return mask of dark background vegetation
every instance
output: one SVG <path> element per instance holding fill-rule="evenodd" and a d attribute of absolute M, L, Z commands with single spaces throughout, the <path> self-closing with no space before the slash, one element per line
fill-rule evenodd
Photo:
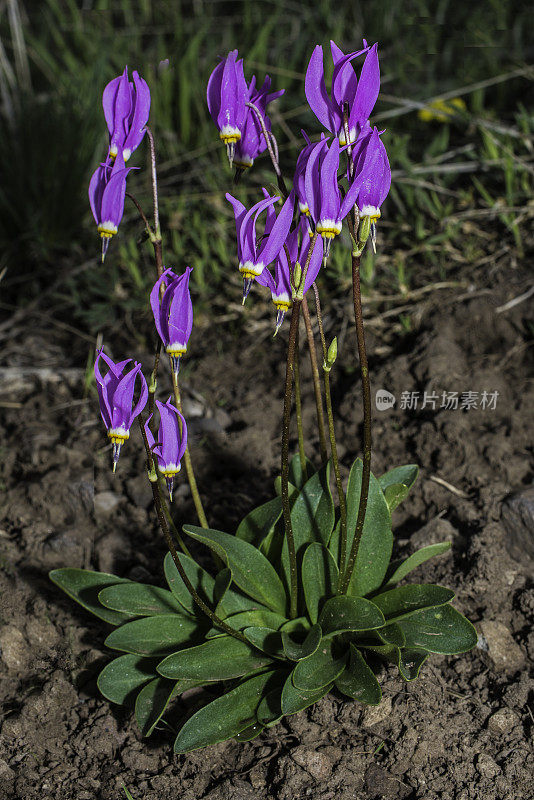
<path fill-rule="evenodd" d="M 193 286 L 198 310 L 222 307 L 239 299 L 234 223 L 223 193 L 231 187 L 231 175 L 205 104 L 205 85 L 219 58 L 236 46 L 245 60 L 246 77 L 272 75 L 274 88 L 287 90 L 271 114 L 285 172 L 291 177 L 301 140 L 300 128 L 317 135 L 321 127 L 306 106 L 303 77 L 314 43 L 321 42 L 329 59 L 329 38 L 348 51 L 359 46 L 362 37 L 380 42 L 382 92 L 372 121 L 387 130 L 384 136 L 394 173 L 393 187 L 380 224 L 379 255 L 364 257 L 365 291 L 404 293 L 434 281 L 461 280 L 464 269 L 504 243 L 524 255 L 523 225 L 532 218 L 532 68 L 531 7 L 529 2 L 394 0 L 387 2 L 246 2 L 150 0 L 41 0 L 3 0 L 0 21 L 0 257 L 2 310 L 9 314 L 16 306 L 46 302 L 47 313 L 91 335 L 121 326 L 125 313 L 141 345 L 147 329 L 146 292 L 153 279 L 149 245 L 140 242 L 141 227 L 130 204 L 104 267 L 97 265 L 99 244 L 85 193 L 89 176 L 105 152 L 107 134 L 100 102 L 102 89 L 126 64 L 146 77 L 152 92 L 151 124 L 157 139 L 166 264 L 179 268 L 194 265 Z M 273 180 L 267 155 L 263 155 L 235 191 L 247 202 Z M 347 286 L 347 253 L 338 241 L 323 281 L 326 291 L 334 294 Z M 146 146 L 142 145 L 132 160 L 141 169 L 129 178 L 129 187 L 147 209 L 151 206 Z M 420 110 L 436 99 L 462 98 L 443 117 L 422 120 Z"/>

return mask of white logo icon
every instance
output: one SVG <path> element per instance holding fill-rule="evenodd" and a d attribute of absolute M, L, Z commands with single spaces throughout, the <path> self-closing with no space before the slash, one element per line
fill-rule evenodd
<path fill-rule="evenodd" d="M 394 395 L 385 389 L 381 389 L 376 391 L 375 400 L 376 407 L 378 411 L 384 411 L 393 408 L 396 401 L 396 399 Z"/>

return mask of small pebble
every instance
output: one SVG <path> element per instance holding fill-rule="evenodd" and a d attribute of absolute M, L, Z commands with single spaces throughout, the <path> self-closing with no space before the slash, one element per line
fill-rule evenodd
<path fill-rule="evenodd" d="M 498 621 L 494 621 L 484 620 L 481 625 L 482 634 L 486 641 L 489 655 L 493 662 L 496 669 L 500 671 L 512 672 L 520 670 L 524 665 L 526 659 L 522 650 L 513 638 L 511 633 L 507 627 Z"/>
<path fill-rule="evenodd" d="M 367 706 L 364 712 L 361 725 L 366 728 L 376 725 L 384 721 L 390 714 L 392 710 L 392 701 L 390 697 L 385 697 L 378 706 Z"/>
<path fill-rule="evenodd" d="M 305 746 L 299 746 L 291 751 L 291 756 L 295 762 L 317 780 L 323 780 L 331 774 L 333 763 L 329 757 L 325 753 L 309 749 Z"/>
<path fill-rule="evenodd" d="M 500 734 L 504 734 L 508 733 L 518 724 L 519 720 L 516 714 L 510 709 L 506 707 L 500 709 L 489 718 L 488 725 L 488 729 L 492 732 Z"/>
<path fill-rule="evenodd" d="M 12 625 L 6 625 L 0 631 L 0 654 L 9 671 L 20 672 L 25 670 L 28 666 L 32 657 L 32 653 L 28 646 L 25 638 L 19 629 Z"/>
<path fill-rule="evenodd" d="M 495 778 L 501 771 L 496 762 L 488 755 L 482 752 L 477 759 L 476 767 L 478 772 L 484 777 L 490 779 Z"/>

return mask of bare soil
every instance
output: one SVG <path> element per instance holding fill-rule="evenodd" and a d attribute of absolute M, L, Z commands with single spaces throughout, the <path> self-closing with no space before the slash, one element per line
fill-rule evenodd
<path fill-rule="evenodd" d="M 515 269 L 499 286 L 482 282 L 472 291 L 436 291 L 414 306 L 408 333 L 366 307 L 372 390 L 386 389 L 397 397 L 393 409 L 374 412 L 374 472 L 414 461 L 423 468 L 410 498 L 395 513 L 396 549 L 400 555 L 430 542 L 451 539 L 451 553 L 419 569 L 418 578 L 448 585 L 457 591 L 456 606 L 476 624 L 481 645 L 468 655 L 430 658 L 415 683 L 406 684 L 390 669 L 381 676 L 385 699 L 378 708 L 367 708 L 334 694 L 245 744 L 233 741 L 184 756 L 172 755 L 174 733 L 195 697 L 176 705 L 150 739 L 142 741 L 131 712 L 100 697 L 94 679 L 110 655 L 102 645 L 108 628 L 63 596 L 47 579 L 49 569 L 66 566 L 90 567 L 161 585 L 164 543 L 156 528 L 137 433 L 126 445 L 116 477 L 111 476 L 108 451 L 94 396 L 84 397 L 84 350 L 56 331 L 15 331 L 5 345 L 0 434 L 2 497 L 0 513 L 0 625 L 1 669 L 0 799 L 119 800 L 124 784 L 136 800 L 254 800 L 420 798 L 424 800 L 519 800 L 533 797 L 531 737 L 533 725 L 531 669 L 534 657 L 532 563 L 510 558 L 500 512 L 503 500 L 533 483 L 534 390 L 528 301 L 499 314 L 498 307 L 528 288 L 524 272 Z M 278 462 L 286 326 L 274 342 L 261 324 L 234 336 L 224 324 L 197 328 L 184 379 L 197 475 L 213 526 L 232 531 L 243 514 L 271 495 Z M 345 472 L 360 451 L 362 409 L 353 330 L 342 321 L 350 318 L 350 293 L 331 306 L 325 320 L 329 335 L 340 334 L 340 355 L 332 376 L 341 456 Z M 478 392 L 478 409 L 441 409 L 442 392 Z M 182 479 L 174 504 L 177 523 L 195 520 L 188 487 Z M 307 424 L 313 426 L 314 408 L 306 350 L 302 350 L 303 396 Z M 401 408 L 402 392 L 420 392 L 418 409 Z M 495 408 L 479 408 L 483 392 L 498 392 Z M 424 391 L 439 395 L 435 407 L 420 408 Z M 313 435 L 308 454 L 317 456 L 317 437 Z"/>

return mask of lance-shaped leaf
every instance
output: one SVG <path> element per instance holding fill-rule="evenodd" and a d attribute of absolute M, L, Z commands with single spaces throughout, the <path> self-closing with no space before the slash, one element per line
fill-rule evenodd
<path fill-rule="evenodd" d="M 304 690 L 297 688 L 292 681 L 293 673 L 291 673 L 286 680 L 282 690 L 281 699 L 281 708 L 284 715 L 289 715 L 297 713 L 312 705 L 326 695 L 332 687 L 333 683 L 331 682 L 324 686 L 316 690 Z"/>
<path fill-rule="evenodd" d="M 137 723 L 143 736 L 147 737 L 151 735 L 172 699 L 197 683 L 195 682 L 180 682 L 170 681 L 164 678 L 156 677 L 143 687 L 136 698 L 135 713 Z"/>
<path fill-rule="evenodd" d="M 237 529 L 236 536 L 253 545 L 258 547 L 271 532 L 282 514 L 282 502 L 280 496 L 275 498 L 254 509 L 242 520 Z"/>
<path fill-rule="evenodd" d="M 264 555 L 252 545 L 247 542 L 223 532 L 189 525 L 185 525 L 183 529 L 187 534 L 206 545 L 223 558 L 232 571 L 234 582 L 244 592 L 273 610 L 281 613 L 285 613 L 287 598 L 282 582 L 273 567 Z"/>
<path fill-rule="evenodd" d="M 220 610 L 223 600 L 231 585 L 233 577 L 230 568 L 224 568 L 215 576 L 214 595 L 215 613 L 218 613 L 218 609 Z"/>
<path fill-rule="evenodd" d="M 106 665 L 99 675 L 97 682 L 100 692 L 110 701 L 119 704 L 123 704 L 132 699 L 137 691 L 156 676 L 157 659 L 144 658 L 137 655 L 128 654 L 116 658 Z"/>
<path fill-rule="evenodd" d="M 266 728 L 271 727 L 279 722 L 283 716 L 281 706 L 282 685 L 270 691 L 264 695 L 257 709 L 256 714 L 258 722 Z"/>
<path fill-rule="evenodd" d="M 291 518 L 296 554 L 302 558 L 304 549 L 312 542 L 319 542 L 327 545 L 333 529 L 335 520 L 334 504 L 329 484 L 330 468 L 330 461 L 325 466 L 313 475 L 306 483 L 294 501 L 291 512 Z M 287 540 L 285 538 L 282 550 L 282 565 L 287 586 L 290 586 L 290 570 Z"/>
<path fill-rule="evenodd" d="M 271 659 L 256 649 L 230 635 L 209 640 L 202 644 L 176 652 L 166 658 L 158 665 L 157 670 L 161 676 L 176 680 L 217 681 L 240 677 L 270 663 Z"/>
<path fill-rule="evenodd" d="M 443 605 L 454 598 L 454 592 L 448 588 L 430 584 L 414 584 L 394 588 L 374 596 L 372 601 L 382 612 L 387 622 L 398 622 L 419 610 Z"/>
<path fill-rule="evenodd" d="M 284 631 L 281 634 L 284 653 L 289 660 L 298 661 L 311 655 L 317 650 L 321 642 L 322 636 L 322 630 L 320 625 L 315 624 L 309 630 L 303 642 L 298 642 L 288 633 Z"/>
<path fill-rule="evenodd" d="M 354 570 L 349 586 L 349 595 L 364 596 L 380 587 L 382 583 L 390 561 L 393 543 L 393 535 L 391 529 L 391 515 L 383 493 L 376 478 L 371 473 L 365 519 Z M 361 491 L 362 461 L 359 459 L 354 462 L 350 472 L 347 490 L 347 553 L 349 553 L 354 539 Z"/>
<path fill-rule="evenodd" d="M 335 684 L 338 689 L 344 694 L 363 703 L 371 705 L 377 705 L 380 703 L 382 692 L 376 677 L 371 669 L 366 662 L 358 648 L 351 644 L 350 649 L 350 658 L 347 666 L 343 673 L 336 679 Z"/>
<path fill-rule="evenodd" d="M 423 649 L 433 653 L 448 654 L 455 654 L 469 651 L 476 645 L 478 637 L 475 628 L 466 618 L 450 605 L 445 605 L 437 608 L 426 609 L 415 613 L 408 618 L 399 623 L 405 635 L 407 648 Z"/>
<path fill-rule="evenodd" d="M 307 458 L 305 458 L 306 471 L 307 475 L 306 480 L 303 472 L 299 454 L 295 454 L 291 460 L 289 466 L 289 481 L 296 487 L 301 490 L 307 481 L 307 480 L 311 478 L 316 471 L 311 461 Z"/>
<path fill-rule="evenodd" d="M 323 639 L 318 649 L 307 658 L 300 660 L 295 667 L 292 679 L 296 688 L 309 691 L 315 691 L 333 682 L 345 668 L 348 654 L 346 650 L 332 639 Z"/>
<path fill-rule="evenodd" d="M 372 602 L 363 598 L 340 595 L 327 600 L 320 615 L 319 620 L 324 636 L 329 636 L 346 631 L 361 631 L 381 628 L 386 622 L 380 609 Z"/>
<path fill-rule="evenodd" d="M 423 563 L 432 558 L 448 551 L 451 546 L 451 542 L 441 542 L 423 547 L 405 559 L 401 559 L 390 562 L 383 587 L 383 589 L 387 589 L 391 588 L 401 581 L 408 574 Z"/>
<path fill-rule="evenodd" d="M 161 614 L 178 613 L 184 614 L 184 607 L 178 602 L 170 591 L 146 584 L 132 582 L 113 585 L 99 592 L 99 601 L 107 608 L 137 616 L 151 616 Z"/>
<path fill-rule="evenodd" d="M 175 753 L 184 753 L 220 742 L 235 736 L 256 723 L 256 711 L 264 693 L 270 690 L 270 685 L 275 684 L 280 678 L 273 670 L 244 681 L 236 687 L 197 711 L 184 725 L 180 731 L 175 741 L 174 749 Z"/>
<path fill-rule="evenodd" d="M 325 600 L 335 594 L 338 580 L 338 568 L 331 553 L 322 543 L 314 542 L 309 545 L 304 554 L 302 565 L 302 581 L 307 609 L 312 623 L 316 623 L 318 619 L 320 610 Z"/>
<path fill-rule="evenodd" d="M 49 574 L 50 579 L 69 596 L 94 615 L 105 621 L 114 625 L 118 625 L 136 615 L 111 610 L 103 607 L 98 598 L 101 591 L 107 587 L 121 583 L 131 583 L 126 580 L 110 574 L 75 568 L 53 569 Z"/>
<path fill-rule="evenodd" d="M 281 634 L 277 631 L 272 630 L 271 628 L 258 626 L 252 626 L 245 629 L 243 632 L 245 636 L 255 648 L 275 658 L 284 659 Z"/>
<path fill-rule="evenodd" d="M 179 553 L 178 557 L 186 575 L 201 597 L 211 608 L 214 604 L 214 596 L 215 580 L 203 568 L 185 554 Z M 170 590 L 185 610 L 192 614 L 200 614 L 199 609 L 185 585 L 181 577 L 170 553 L 167 553 L 164 560 L 164 573 Z"/>
<path fill-rule="evenodd" d="M 199 620 L 184 614 L 163 614 L 152 617 L 147 617 L 128 622 L 111 632 L 105 642 L 106 646 L 114 649 L 146 656 L 163 656 L 175 651 L 199 638 L 201 630 Z"/>
<path fill-rule="evenodd" d="M 264 607 L 260 607 L 228 616 L 224 618 L 225 623 L 236 630 L 242 630 L 251 626 L 268 628 L 274 631 L 278 630 L 286 621 L 285 617 L 269 610 Z M 206 635 L 206 639 L 215 636 L 225 635 L 223 630 L 214 626 Z"/>
<path fill-rule="evenodd" d="M 418 465 L 407 465 L 395 468 L 387 472 L 378 478 L 379 485 L 385 496 L 390 511 L 397 507 L 406 497 L 417 478 L 419 470 Z"/>

